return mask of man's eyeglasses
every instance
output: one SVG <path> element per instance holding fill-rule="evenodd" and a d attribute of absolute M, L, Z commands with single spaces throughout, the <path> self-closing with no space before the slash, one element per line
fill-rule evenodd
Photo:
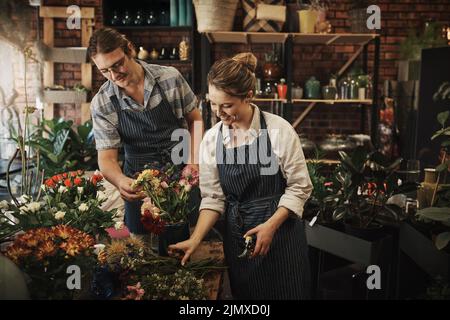
<path fill-rule="evenodd" d="M 122 58 L 115 63 L 110 67 L 108 68 L 100 69 L 100 71 L 102 74 L 106 74 L 112 72 L 118 73 L 120 68 L 123 67 L 125 62 L 126 56 L 123 56 Z"/>

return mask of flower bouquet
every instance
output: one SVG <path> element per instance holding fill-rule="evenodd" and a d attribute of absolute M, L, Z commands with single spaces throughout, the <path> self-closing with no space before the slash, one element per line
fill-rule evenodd
<path fill-rule="evenodd" d="M 208 276 L 226 269 L 221 260 L 212 258 L 200 260 L 190 261 L 182 266 L 179 259 L 175 257 L 165 257 L 159 256 L 150 250 L 144 244 L 142 240 L 130 238 L 124 239 L 115 239 L 102 250 L 99 254 L 99 263 L 109 272 L 115 275 L 111 277 L 119 279 L 121 296 L 124 300 L 141 300 L 145 299 L 166 300 L 182 299 L 199 300 L 207 298 L 207 294 L 208 284 L 202 279 L 208 279 Z"/>
<path fill-rule="evenodd" d="M 94 254 L 94 238 L 86 233 L 68 226 L 61 225 L 48 228 L 38 228 L 30 230 L 18 236 L 10 247 L 7 248 L 5 255 L 15 263 L 17 264 L 19 268 L 27 274 L 31 280 L 29 287 L 32 299 L 72 299 L 75 291 L 68 288 L 70 272 L 68 266 L 76 266 L 80 268 L 81 277 L 89 275 L 96 262 L 96 258 Z"/>
<path fill-rule="evenodd" d="M 187 239 L 189 236 L 189 230 L 188 219 L 190 211 L 188 205 L 189 195 L 193 188 L 199 185 L 198 171 L 191 166 L 186 166 L 182 169 L 172 164 L 167 164 L 159 168 L 152 167 L 141 172 L 133 184 L 134 188 L 141 188 L 146 195 L 141 208 L 141 220 L 146 230 L 153 234 L 160 235 L 159 239 L 160 243 L 160 254 L 165 255 L 167 254 L 165 247 L 170 244 Z"/>
<path fill-rule="evenodd" d="M 26 231 L 34 228 L 45 227 L 49 227 L 62 224 L 71 226 L 87 233 L 93 236 L 101 235 L 107 235 L 105 229 L 114 226 L 115 210 L 107 211 L 102 210 L 101 206 L 107 198 L 103 191 L 101 184 L 103 177 L 99 172 L 94 173 L 91 178 L 84 177 L 84 171 L 78 171 L 59 174 L 47 179 L 41 187 L 44 195 L 40 201 L 32 201 L 23 196 L 18 205 L 10 204 L 5 201 L 0 203 L 0 239 L 6 238 L 19 231 Z"/>

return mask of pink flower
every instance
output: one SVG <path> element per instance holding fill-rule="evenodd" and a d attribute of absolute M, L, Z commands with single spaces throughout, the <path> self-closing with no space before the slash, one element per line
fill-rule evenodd
<path fill-rule="evenodd" d="M 141 283 L 139 282 L 134 286 L 127 286 L 127 291 L 128 289 L 129 293 L 125 298 L 125 299 L 142 300 L 143 295 L 145 294 L 145 290 L 142 288 L 141 287 Z"/>
<path fill-rule="evenodd" d="M 169 184 L 168 186 L 167 182 L 163 181 L 164 182 L 160 182 L 162 183 L 160 184 L 163 189 L 165 189 L 169 188 Z"/>
<path fill-rule="evenodd" d="M 198 171 L 195 166 L 191 165 L 188 165 L 184 167 L 182 171 L 182 177 L 188 181 L 191 186 L 197 186 L 199 182 L 199 175 Z"/>

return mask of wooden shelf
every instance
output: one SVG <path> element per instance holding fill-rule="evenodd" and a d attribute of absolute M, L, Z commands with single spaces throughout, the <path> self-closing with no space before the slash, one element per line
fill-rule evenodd
<path fill-rule="evenodd" d="M 184 65 L 188 66 L 192 65 L 192 61 L 190 60 L 185 60 L 187 61 L 181 60 L 176 60 L 164 59 L 162 60 L 145 60 L 146 63 L 153 64 L 157 64 L 170 65 L 175 64 L 180 65 Z"/>
<path fill-rule="evenodd" d="M 192 30 L 192 26 L 164 26 L 152 25 L 132 26 L 121 26 L 117 25 L 119 26 L 108 26 L 119 30 L 137 30 L 141 31 L 145 30 L 154 31 L 190 31 Z"/>
<path fill-rule="evenodd" d="M 210 43 L 240 43 L 244 44 L 271 43 L 284 43 L 289 36 L 292 36 L 295 44 L 322 44 L 326 45 L 337 44 L 348 44 L 363 45 L 380 35 L 376 34 L 314 34 L 292 33 L 248 32 L 206 32 L 205 34 Z"/>
<path fill-rule="evenodd" d="M 336 104 L 363 104 L 370 105 L 374 102 L 370 99 L 362 100 L 355 99 L 335 100 L 314 99 L 293 99 L 292 102 L 295 103 L 315 103 Z"/>
<path fill-rule="evenodd" d="M 321 44 L 325 45 L 338 44 L 348 44 L 363 45 L 375 38 L 379 36 L 378 34 L 314 34 L 292 33 L 294 44 Z"/>
<path fill-rule="evenodd" d="M 260 32 L 206 32 L 205 34 L 208 39 L 210 43 L 241 43 L 245 44 L 254 43 L 284 43 L 289 35 L 288 33 L 282 33 Z"/>
<path fill-rule="evenodd" d="M 41 46 L 43 54 L 44 61 L 49 61 L 59 63 L 70 63 L 74 64 L 81 63 L 87 63 L 87 47 L 50 47 L 43 44 Z"/>
<path fill-rule="evenodd" d="M 252 101 L 257 102 L 278 102 L 287 103 L 287 100 L 285 99 L 281 99 L 265 98 L 256 98 L 252 99 Z"/>
<path fill-rule="evenodd" d="M 318 160 L 314 159 L 306 159 L 306 161 L 307 163 L 316 162 L 327 165 L 336 165 L 340 164 L 340 162 L 339 160 L 327 159 L 322 159 Z"/>
<path fill-rule="evenodd" d="M 83 92 L 72 90 L 43 90 L 43 103 L 68 103 L 81 104 L 87 102 L 87 92 Z"/>

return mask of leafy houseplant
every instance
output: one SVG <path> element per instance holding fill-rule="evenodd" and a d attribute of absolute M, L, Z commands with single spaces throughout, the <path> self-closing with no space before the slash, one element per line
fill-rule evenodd
<path fill-rule="evenodd" d="M 63 119 L 53 119 L 51 120 L 43 120 L 37 128 L 28 144 L 39 151 L 41 156 L 40 165 L 44 171 L 46 177 L 50 177 L 62 171 L 80 170 L 95 170 L 97 167 L 97 161 L 95 145 L 91 138 L 92 136 L 92 123 L 89 121 L 73 129 L 73 121 L 66 121 Z"/>
<path fill-rule="evenodd" d="M 374 226 L 375 219 L 386 216 L 398 222 L 399 218 L 397 212 L 387 205 L 388 199 L 394 195 L 400 193 L 408 192 L 416 189 L 418 184 L 412 183 L 398 184 L 398 178 L 396 171 L 403 159 L 399 158 L 392 163 L 378 151 L 369 153 L 361 147 L 359 147 L 350 155 L 342 151 L 338 152 L 341 158 L 341 164 L 337 167 L 333 184 L 336 185 L 336 206 L 333 213 L 334 220 L 344 219 L 356 227 L 366 229 Z"/>
<path fill-rule="evenodd" d="M 323 165 L 320 161 L 319 151 L 316 148 L 316 159 L 307 163 L 308 172 L 313 186 L 313 190 L 311 195 L 306 204 L 306 208 L 312 210 L 317 218 L 319 223 L 330 223 L 334 222 L 333 217 L 334 197 L 334 190 L 331 182 L 322 173 Z"/>
<path fill-rule="evenodd" d="M 450 161 L 449 157 L 450 151 L 450 110 L 437 114 L 437 120 L 442 127 L 430 139 L 441 139 L 441 162 L 436 168 L 438 175 L 431 203 L 431 207 L 419 210 L 416 215 L 419 221 L 434 222 L 443 231 L 436 235 L 435 244 L 438 249 L 442 249 L 448 246 L 450 242 L 450 184 L 445 184 L 450 169 Z M 444 83 L 434 97 L 434 99 L 450 100 L 449 91 L 450 86 L 449 83 Z M 444 184 L 440 184 L 442 175 L 444 176 L 443 180 Z"/>

